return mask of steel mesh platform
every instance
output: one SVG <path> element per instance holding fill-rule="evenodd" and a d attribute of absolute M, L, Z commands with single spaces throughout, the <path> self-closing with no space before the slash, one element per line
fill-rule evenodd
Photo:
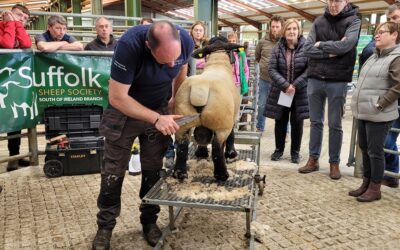
<path fill-rule="evenodd" d="M 164 205 L 182 207 L 193 207 L 209 209 L 239 211 L 246 211 L 250 209 L 252 205 L 252 195 L 254 187 L 253 177 L 257 169 L 254 170 L 238 171 L 233 172 L 235 176 L 231 176 L 227 181 L 218 185 L 223 188 L 227 195 L 231 192 L 238 188 L 248 188 L 248 192 L 241 197 L 230 200 L 216 200 L 212 198 L 202 199 L 197 199 L 189 197 L 181 197 L 176 194 L 173 187 L 168 182 L 168 180 L 161 179 L 149 192 L 144 198 L 144 202 L 151 204 Z M 216 183 L 215 179 L 210 176 L 194 176 L 191 181 L 192 184 L 197 182 L 205 185 L 214 184 Z M 172 178 L 171 176 L 166 178 Z"/>
<path fill-rule="evenodd" d="M 251 146 L 246 149 L 236 149 L 238 153 L 238 159 L 249 163 L 248 167 L 246 163 L 240 162 L 245 165 L 240 165 L 238 161 L 227 165 L 230 176 L 228 180 L 222 183 L 217 183 L 212 172 L 204 173 L 212 169 L 199 169 L 188 169 L 189 177 L 184 183 L 179 183 L 169 175 L 165 178 L 160 179 L 145 196 L 143 199 L 143 203 L 158 205 L 167 205 L 169 209 L 169 225 L 163 230 L 162 235 L 154 249 L 161 249 L 163 240 L 176 228 L 174 224 L 181 210 L 185 207 L 246 212 L 246 236 L 248 240 L 249 249 L 254 249 L 254 235 L 250 232 L 251 223 L 256 217 L 255 209 L 257 201 L 257 195 L 262 195 L 262 191 L 265 186 L 260 182 L 265 181 L 265 177 L 260 179 L 259 171 L 260 155 L 260 145 L 261 133 L 251 132 L 239 132 L 235 134 L 235 144 L 245 144 Z M 188 155 L 188 159 L 195 159 L 195 155 L 196 145 L 190 144 Z"/>
<path fill-rule="evenodd" d="M 192 176 L 190 183 L 196 184 L 201 184 L 205 186 L 209 185 L 216 184 L 220 187 L 223 187 L 223 191 L 228 195 L 236 189 L 247 187 L 247 192 L 242 196 L 235 199 L 223 200 L 216 200 L 212 198 L 202 199 L 195 199 L 191 197 L 187 197 L 178 196 L 176 192 L 174 192 L 175 186 L 172 186 L 169 180 L 170 176 L 165 179 L 160 179 L 156 184 L 146 195 L 143 199 L 144 203 L 152 204 L 173 206 L 182 207 L 192 207 L 221 210 L 244 211 L 248 211 L 253 204 L 254 184 L 254 177 L 257 172 L 258 174 L 258 166 L 255 165 L 252 169 L 239 170 L 230 168 L 230 164 L 226 164 L 230 172 L 230 176 L 228 180 L 222 183 L 217 183 L 213 176 Z M 239 160 L 255 162 L 256 160 L 256 150 L 249 150 L 243 149 L 238 151 Z M 189 149 L 189 158 L 194 160 L 195 146 L 191 146 Z"/>

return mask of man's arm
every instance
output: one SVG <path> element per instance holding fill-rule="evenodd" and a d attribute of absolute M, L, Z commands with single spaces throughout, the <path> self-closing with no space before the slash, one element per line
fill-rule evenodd
<path fill-rule="evenodd" d="M 24 49 L 25 48 L 30 48 L 32 44 L 30 37 L 23 26 L 19 21 L 17 24 L 16 22 L 16 29 L 15 38 L 18 43 L 18 48 Z"/>
<path fill-rule="evenodd" d="M 188 64 L 184 64 L 181 68 L 181 69 L 177 76 L 173 79 L 172 86 L 172 96 L 168 103 L 168 110 L 170 114 L 172 114 L 175 103 L 175 97 L 176 93 L 183 82 L 186 79 L 187 75 L 188 68 Z"/>
<path fill-rule="evenodd" d="M 156 128 L 165 135 L 170 135 L 175 133 L 180 127 L 175 123 L 174 119 L 182 117 L 175 115 L 161 115 L 154 111 L 144 106 L 128 95 L 130 85 L 121 83 L 112 79 L 109 80 L 109 102 L 112 106 L 120 111 L 129 117 L 144 121 L 155 125 Z"/>
<path fill-rule="evenodd" d="M 313 24 L 308 36 L 304 45 L 304 53 L 306 57 L 318 59 L 325 58 L 329 57 L 329 55 L 325 53 L 319 48 L 314 45 L 318 42 L 316 40 L 315 25 Z"/>
<path fill-rule="evenodd" d="M 59 50 L 64 45 L 68 44 L 68 42 L 64 41 L 54 41 L 50 42 L 41 41 L 37 42 L 37 49 L 44 52 L 53 52 Z"/>
<path fill-rule="evenodd" d="M 82 51 L 83 49 L 83 44 L 77 41 L 72 43 L 68 43 L 64 45 L 63 45 L 58 49 L 60 50 L 77 51 Z"/>
<path fill-rule="evenodd" d="M 346 30 L 344 37 L 341 40 L 337 41 L 328 41 L 320 42 L 318 47 L 325 53 L 328 54 L 341 55 L 345 54 L 355 47 L 358 41 L 360 29 L 361 27 L 361 20 L 357 18 L 352 23 Z"/>
<path fill-rule="evenodd" d="M 188 69 L 188 64 L 184 64 L 181 68 L 179 73 L 178 74 L 173 80 L 173 84 L 172 88 L 173 92 L 171 93 L 173 93 L 172 97 L 174 98 L 176 94 L 177 91 L 183 82 L 186 78 Z"/>
<path fill-rule="evenodd" d="M 14 47 L 15 41 L 15 22 L 7 22 L 3 21 L 4 25 L 3 26 L 4 30 L 0 30 L 0 48 L 11 49 Z"/>

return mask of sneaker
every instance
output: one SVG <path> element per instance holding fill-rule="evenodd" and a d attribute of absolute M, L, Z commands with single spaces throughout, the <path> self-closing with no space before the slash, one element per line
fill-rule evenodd
<path fill-rule="evenodd" d="M 7 167 L 7 172 L 13 171 L 18 169 L 18 161 L 9 161 Z"/>
<path fill-rule="evenodd" d="M 275 150 L 273 154 L 271 156 L 271 160 L 274 161 L 279 161 L 283 155 L 283 152 L 276 150 Z"/>
<path fill-rule="evenodd" d="M 20 159 L 19 161 L 18 159 L 18 164 L 19 166 L 24 167 L 30 166 L 30 162 L 24 159 Z"/>
<path fill-rule="evenodd" d="M 92 244 L 92 250 L 109 250 L 110 248 L 110 242 L 112 234 L 112 232 L 111 230 L 103 229 L 98 229 L 98 230 Z"/>
<path fill-rule="evenodd" d="M 162 233 L 157 224 L 144 224 L 143 227 L 143 231 L 144 237 L 150 246 L 155 247 L 157 244 L 159 240 L 162 235 Z"/>
<path fill-rule="evenodd" d="M 301 163 L 300 162 L 300 155 L 298 154 L 292 154 L 291 157 L 291 162 L 297 164 Z"/>

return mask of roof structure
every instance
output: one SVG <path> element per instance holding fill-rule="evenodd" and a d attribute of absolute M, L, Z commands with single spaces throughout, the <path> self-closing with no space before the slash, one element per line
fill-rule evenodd
<path fill-rule="evenodd" d="M 326 0 L 218 0 L 218 18 L 220 26 L 232 26 L 251 25 L 257 27 L 262 23 L 267 23 L 272 15 L 279 15 L 285 18 L 295 18 L 303 20 L 313 21 L 318 16 L 322 14 L 326 5 Z M 155 12 L 174 18 L 181 19 L 193 19 L 193 0 L 142 0 L 142 6 L 151 9 Z M 395 0 L 353 0 L 351 2 L 358 6 L 361 14 L 383 13 L 389 5 L 395 2 Z M 56 1 L 52 0 L 23 0 L 19 1 L 11 0 L 2 0 L 0 3 L 0 9 L 8 9 L 17 2 L 26 4 L 30 10 L 44 10 L 49 8 Z M 123 5 L 124 0 L 103 0 L 103 7 L 106 8 L 115 5 Z M 83 11 L 91 9 L 91 0 L 82 0 L 82 5 Z"/>

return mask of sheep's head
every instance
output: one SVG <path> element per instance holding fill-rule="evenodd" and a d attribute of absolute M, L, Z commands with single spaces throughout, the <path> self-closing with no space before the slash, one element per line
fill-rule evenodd
<path fill-rule="evenodd" d="M 217 36 L 219 37 L 214 37 L 210 40 L 208 45 L 202 48 L 193 51 L 192 56 L 193 57 L 197 59 L 203 58 L 212 53 L 218 51 L 225 51 L 229 54 L 232 51 L 239 51 L 240 49 L 244 49 L 243 46 L 239 45 L 240 44 L 229 43 L 225 37 Z"/>

